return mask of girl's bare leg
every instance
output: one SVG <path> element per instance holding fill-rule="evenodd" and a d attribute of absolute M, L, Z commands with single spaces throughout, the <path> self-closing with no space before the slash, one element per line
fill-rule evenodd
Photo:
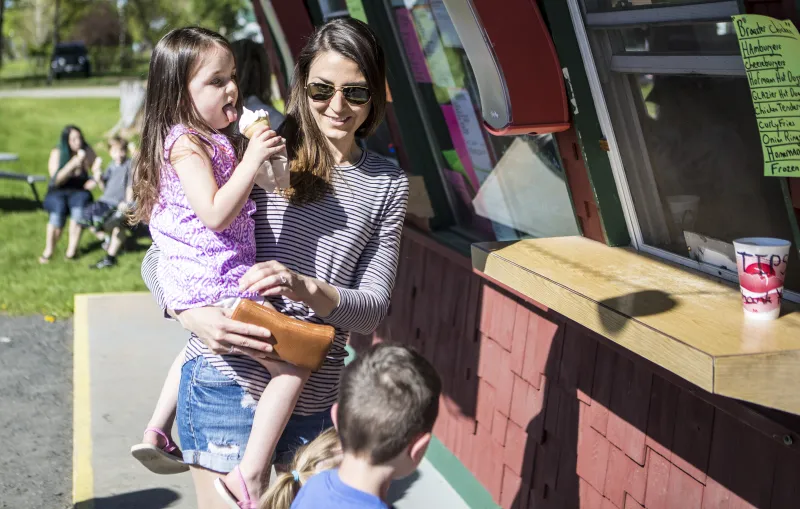
<path fill-rule="evenodd" d="M 272 376 L 258 403 L 250 436 L 239 469 L 246 483 L 251 499 L 257 500 L 268 485 L 272 459 L 279 439 L 294 409 L 295 405 L 310 372 L 286 363 L 267 360 L 259 360 L 269 370 Z M 230 473 L 224 478 L 226 486 L 241 501 L 244 495 L 237 475 Z"/>
<path fill-rule="evenodd" d="M 185 357 L 185 353 L 182 349 L 173 362 L 169 370 L 160 394 L 153 414 L 146 428 L 157 428 L 163 430 L 166 435 L 172 439 L 171 434 L 172 426 L 175 419 L 182 367 Z M 152 431 L 146 431 L 142 441 L 162 448 L 166 445 L 164 442 L 164 438 Z"/>

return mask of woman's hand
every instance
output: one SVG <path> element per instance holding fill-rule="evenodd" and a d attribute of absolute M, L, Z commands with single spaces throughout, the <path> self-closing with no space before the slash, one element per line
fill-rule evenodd
<path fill-rule="evenodd" d="M 67 173 L 71 176 L 78 176 L 85 171 L 84 167 L 85 157 L 85 153 L 82 157 L 80 153 L 78 153 L 67 163 L 72 165 Z"/>
<path fill-rule="evenodd" d="M 178 314 L 177 318 L 183 327 L 197 335 L 209 348 L 212 352 L 219 355 L 228 354 L 244 354 L 256 358 L 263 359 L 270 358 L 270 354 L 273 350 L 272 346 L 268 341 L 271 337 L 270 331 L 265 328 L 237 321 L 230 318 L 234 310 L 214 307 L 204 307 L 185 310 Z"/>
<path fill-rule="evenodd" d="M 92 165 L 91 170 L 93 177 L 96 180 L 100 181 L 102 176 L 102 157 L 96 157 Z"/>
<path fill-rule="evenodd" d="M 297 302 L 305 302 L 309 296 L 308 279 L 292 271 L 276 260 L 254 264 L 240 279 L 239 290 L 257 293 L 265 297 L 276 296 L 282 296 Z"/>
<path fill-rule="evenodd" d="M 306 304 L 320 317 L 327 317 L 339 305 L 339 294 L 335 287 L 323 281 L 299 274 L 289 269 L 277 261 L 270 261 L 255 264 L 240 279 L 239 291 L 255 292 L 265 297 L 282 296 L 294 301 Z"/>

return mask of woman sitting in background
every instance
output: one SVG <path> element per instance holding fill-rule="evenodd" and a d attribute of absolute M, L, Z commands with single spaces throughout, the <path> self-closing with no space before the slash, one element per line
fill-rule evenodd
<path fill-rule="evenodd" d="M 240 95 L 243 99 L 243 103 L 246 108 L 253 111 L 261 109 L 268 112 L 272 129 L 276 129 L 284 122 L 284 116 L 273 106 L 271 98 L 272 76 L 269 65 L 269 59 L 263 45 L 248 39 L 242 39 L 233 42 L 231 45 L 234 55 Z"/>
<path fill-rule="evenodd" d="M 46 243 L 44 251 L 39 259 L 39 263 L 48 263 L 53 253 L 54 248 L 61 236 L 68 212 L 70 217 L 68 245 L 65 255 L 66 260 L 75 258 L 83 228 L 79 223 L 82 218 L 83 209 L 92 201 L 91 189 L 95 186 L 95 182 L 89 178 L 90 170 L 97 164 L 99 170 L 100 161 L 93 150 L 85 141 L 79 128 L 69 124 L 62 132 L 59 146 L 51 150 L 48 165 L 50 180 L 47 193 L 43 203 L 43 208 L 50 213 L 46 231 Z"/>

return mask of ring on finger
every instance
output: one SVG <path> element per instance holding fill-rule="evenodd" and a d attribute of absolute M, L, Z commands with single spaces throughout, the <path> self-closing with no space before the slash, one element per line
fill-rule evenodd
<path fill-rule="evenodd" d="M 232 355 L 235 351 L 235 347 L 232 345 L 231 345 L 228 350 L 228 355 Z"/>
<path fill-rule="evenodd" d="M 281 274 L 280 277 L 280 279 L 283 286 L 287 285 L 287 280 L 285 276 Z"/>

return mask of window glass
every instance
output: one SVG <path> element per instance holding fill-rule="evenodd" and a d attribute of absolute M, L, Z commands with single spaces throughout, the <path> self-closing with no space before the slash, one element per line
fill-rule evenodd
<path fill-rule="evenodd" d="M 705 3 L 710 3 L 710 0 L 586 0 L 585 5 L 587 12 L 601 12 L 633 9 L 653 7 L 661 7 L 673 5 L 681 5 Z"/>
<path fill-rule="evenodd" d="M 775 237 L 793 240 L 780 180 L 764 176 L 761 144 L 747 80 L 741 76 L 714 76 L 700 73 L 688 75 L 659 74 L 659 53 L 679 52 L 711 59 L 727 54 L 738 54 L 729 39 L 729 22 L 703 23 L 692 25 L 659 25 L 620 30 L 598 29 L 590 31 L 592 47 L 601 76 L 606 76 L 602 84 L 643 244 L 716 265 L 727 265 L 722 258 L 713 261 L 698 258 L 697 239 L 713 239 L 728 243 L 740 237 Z M 636 51 L 647 51 L 654 54 L 651 74 L 616 73 L 601 67 L 609 60 L 609 50 L 614 54 Z M 800 291 L 800 270 L 787 273 L 786 288 Z M 792 250 L 792 264 L 798 264 L 796 250 Z"/>
<path fill-rule="evenodd" d="M 459 223 L 484 240 L 508 240 L 526 237 L 543 237 L 579 234 L 569 194 L 564 171 L 553 135 L 533 136 L 494 137 L 483 126 L 476 83 L 473 72 L 456 30 L 441 0 L 415 0 L 404 2 L 391 2 L 394 19 L 413 77 L 416 82 L 425 113 L 446 167 L 441 169 L 441 176 L 450 196 Z"/>
<path fill-rule="evenodd" d="M 323 15 L 323 19 L 327 21 L 334 18 L 348 15 L 348 8 L 345 0 L 319 0 L 319 5 Z"/>
<path fill-rule="evenodd" d="M 735 55 L 739 54 L 738 43 L 731 22 L 710 22 L 689 24 L 644 26 L 611 31 L 612 43 L 614 52 L 661 54 L 690 54 L 694 53 Z"/>

